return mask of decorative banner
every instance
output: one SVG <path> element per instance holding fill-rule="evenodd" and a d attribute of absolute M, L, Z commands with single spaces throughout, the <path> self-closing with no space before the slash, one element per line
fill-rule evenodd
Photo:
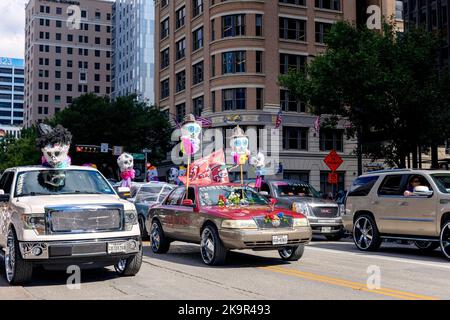
<path fill-rule="evenodd" d="M 190 165 L 189 176 L 189 183 L 197 185 L 207 185 L 213 183 L 229 183 L 228 172 L 225 165 L 225 156 L 223 150 L 219 150 L 209 155 L 194 162 Z M 178 179 L 184 184 L 186 184 L 187 180 L 186 176 L 179 176 Z"/>
<path fill-rule="evenodd" d="M 331 184 L 338 184 L 338 174 L 334 172 L 328 174 L 328 183 Z"/>

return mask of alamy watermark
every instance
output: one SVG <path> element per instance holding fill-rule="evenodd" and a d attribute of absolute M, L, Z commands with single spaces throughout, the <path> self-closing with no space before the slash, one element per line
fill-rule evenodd
<path fill-rule="evenodd" d="M 70 275 L 69 276 L 66 281 L 66 285 L 69 290 L 80 290 L 81 288 L 81 270 L 79 266 L 77 265 L 71 265 L 67 268 L 66 273 Z"/>
<path fill-rule="evenodd" d="M 376 290 L 381 289 L 381 269 L 379 266 L 375 265 L 371 265 L 367 267 L 366 273 L 369 275 L 366 282 L 367 288 L 370 290 Z"/>

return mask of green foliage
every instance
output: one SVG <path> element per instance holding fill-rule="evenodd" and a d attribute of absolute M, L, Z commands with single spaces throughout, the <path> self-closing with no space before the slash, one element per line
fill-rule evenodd
<path fill-rule="evenodd" d="M 450 89 L 448 71 L 440 72 L 437 62 L 441 41 L 435 34 L 419 29 L 402 34 L 395 33 L 393 24 L 385 23 L 383 32 L 375 32 L 364 27 L 356 27 L 346 22 L 337 22 L 326 37 L 327 49 L 325 53 L 316 57 L 308 66 L 305 73 L 292 71 L 287 75 L 282 75 L 279 80 L 281 85 L 288 88 L 297 98 L 307 103 L 315 114 L 324 114 L 329 115 L 328 125 L 335 125 L 338 117 L 346 117 L 354 125 L 346 131 L 349 136 L 354 136 L 357 131 L 363 140 L 364 153 L 373 158 L 385 158 L 391 165 L 404 166 L 405 156 L 419 145 L 436 145 L 442 143 L 444 138 L 450 136 L 449 115 Z"/>
<path fill-rule="evenodd" d="M 21 139 L 15 139 L 14 137 L 8 136 L 0 140 L 0 171 L 3 171 L 8 168 L 17 166 L 30 165 L 35 165 L 39 163 L 40 156 L 40 152 L 36 146 L 36 127 L 21 130 Z"/>

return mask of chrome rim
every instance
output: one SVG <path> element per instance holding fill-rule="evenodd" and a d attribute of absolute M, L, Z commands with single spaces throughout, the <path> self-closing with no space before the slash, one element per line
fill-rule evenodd
<path fill-rule="evenodd" d="M 152 225 L 151 234 L 151 246 L 153 251 L 157 251 L 159 249 L 160 245 L 160 240 L 161 242 L 159 227 L 157 223 L 155 221 Z"/>
<path fill-rule="evenodd" d="M 450 222 L 447 222 L 442 229 L 440 237 L 440 244 L 442 252 L 443 252 L 448 259 L 450 259 Z"/>
<path fill-rule="evenodd" d="M 14 235 L 12 231 L 11 230 L 8 234 L 7 239 L 7 246 L 5 256 L 5 269 L 8 282 L 11 282 L 13 278 L 15 270 L 15 263 L 16 255 L 14 239 Z"/>
<path fill-rule="evenodd" d="M 280 254 L 282 258 L 289 258 L 292 254 L 293 252 L 293 248 L 284 248 L 279 250 L 279 254 Z"/>
<path fill-rule="evenodd" d="M 372 224 L 368 218 L 366 217 L 361 217 L 359 218 L 358 218 L 355 224 L 353 232 L 355 245 L 356 244 L 360 249 L 365 249 L 369 248 L 372 242 L 373 236 L 373 228 Z"/>
<path fill-rule="evenodd" d="M 127 260 L 125 259 L 123 259 L 119 261 L 116 266 L 116 270 L 121 273 L 122 272 L 125 270 L 127 264 Z"/>
<path fill-rule="evenodd" d="M 215 247 L 214 238 L 212 233 L 210 229 L 206 228 L 202 233 L 201 246 L 201 252 L 204 262 L 208 264 L 211 263 L 214 257 Z"/>

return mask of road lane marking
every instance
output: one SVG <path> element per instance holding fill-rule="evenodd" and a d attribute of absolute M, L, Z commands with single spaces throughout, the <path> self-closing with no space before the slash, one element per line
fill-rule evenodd
<path fill-rule="evenodd" d="M 450 269 L 450 263 L 430 262 L 424 262 L 412 260 L 411 258 L 400 258 L 388 257 L 370 253 L 366 252 L 365 253 L 353 252 L 344 251 L 332 249 L 320 248 L 315 247 L 311 245 L 307 247 L 307 250 L 313 250 L 327 252 L 337 254 L 344 254 L 356 256 L 365 258 L 369 258 L 389 261 L 406 263 L 409 264 L 413 264 L 432 267 L 439 268 Z"/>
<path fill-rule="evenodd" d="M 397 290 L 385 288 L 375 289 L 369 289 L 366 284 L 352 281 L 345 280 L 317 274 L 279 267 L 273 266 L 266 267 L 260 267 L 260 269 L 278 273 L 286 275 L 293 276 L 309 280 L 330 284 L 353 289 L 392 297 L 400 299 L 411 300 L 437 300 L 437 298 L 429 296 L 421 295 Z"/>

